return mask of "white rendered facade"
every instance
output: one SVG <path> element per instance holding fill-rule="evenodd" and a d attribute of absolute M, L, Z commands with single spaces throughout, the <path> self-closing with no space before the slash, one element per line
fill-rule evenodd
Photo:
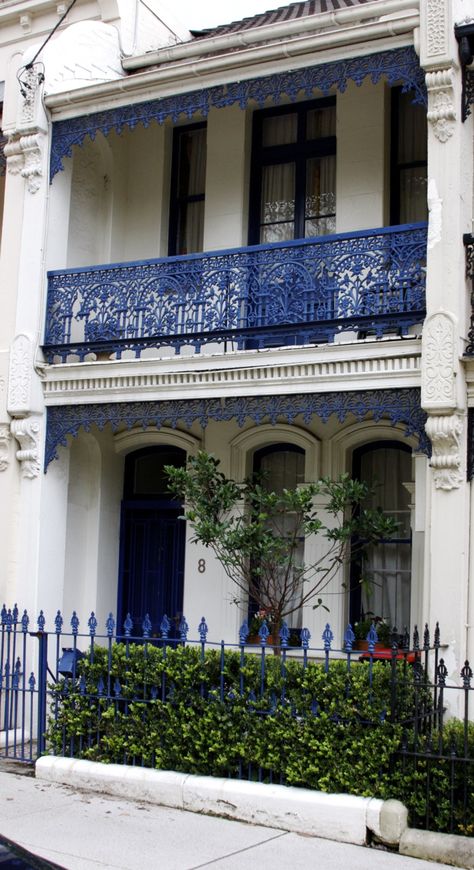
<path fill-rule="evenodd" d="M 100 621 L 117 608 L 120 573 L 123 581 L 123 516 L 125 456 L 150 446 L 177 448 L 189 455 L 202 448 L 220 457 L 223 470 L 240 481 L 251 471 L 258 452 L 280 443 L 304 454 L 304 481 L 354 470 L 354 458 L 371 444 L 410 448 L 410 475 L 401 481 L 409 495 L 411 542 L 409 600 L 402 605 L 409 628 L 440 623 L 450 677 L 455 680 L 465 659 L 474 660 L 473 529 L 471 483 L 467 481 L 467 419 L 472 391 L 472 363 L 465 353 L 471 317 L 463 239 L 472 229 L 473 116 L 462 119 L 462 71 L 454 25 L 468 26 L 474 19 L 474 0 L 373 0 L 336 12 L 317 13 L 196 39 L 173 23 L 172 33 L 141 19 L 142 4 L 80 0 L 39 56 L 46 80 L 21 97 L 16 70 L 30 61 L 61 14 L 63 3 L 10 1 L 0 5 L 0 77 L 6 81 L 2 131 L 7 138 L 4 211 L 0 263 L 2 310 L 0 332 L 0 593 L 4 601 L 47 614 L 76 610 L 83 621 L 93 610 Z M 248 340 L 204 341 L 200 354 L 185 340 L 179 355 L 171 343 L 117 354 L 116 347 L 92 347 L 82 360 L 71 351 L 63 360 L 44 351 L 48 273 L 168 257 L 174 129 L 206 121 L 206 157 L 202 251 L 252 250 L 248 234 L 252 197 L 253 116 L 259 111 L 292 104 L 287 93 L 258 105 L 252 98 L 211 106 L 206 118 L 193 104 L 189 113 L 112 130 L 90 121 L 50 182 L 49 168 L 53 126 L 96 113 L 205 91 L 231 83 L 256 80 L 405 49 L 415 50 L 426 82 L 428 236 L 426 247 L 426 315 L 400 336 L 393 327 L 377 338 L 372 329 L 338 328 L 333 340 L 280 342 L 272 336 L 262 348 Z M 393 224 L 393 81 L 368 77 L 328 90 L 335 102 L 336 176 L 335 233 L 368 235 Z M 207 618 L 210 640 L 235 641 L 246 608 L 235 606 L 233 587 L 210 552 L 188 542 L 185 547 L 182 607 L 193 634 L 203 613 Z M 341 592 L 342 575 L 331 588 L 330 616 L 308 607 L 302 618 L 317 645 L 327 618 L 339 642 L 350 617 L 348 594 Z M 218 400 L 225 410 L 236 399 L 260 403 L 260 414 L 210 416 L 206 426 L 190 402 Z M 310 401 L 360 395 L 362 410 L 327 414 L 307 411 Z M 58 454 L 44 469 L 48 409 L 54 409 L 56 430 L 79 407 L 65 444 L 49 432 L 49 447 Z M 185 411 L 159 427 L 130 409 L 160 402 Z M 417 396 L 419 414 L 395 419 L 396 396 Z M 271 400 L 298 398 L 295 414 L 271 414 Z M 296 105 L 327 96 L 297 91 Z M 73 319 L 71 341 L 84 342 L 78 317 Z M 432 455 L 422 449 L 424 414 Z M 381 414 L 371 411 L 370 397 L 381 397 Z M 309 560 L 319 542 L 306 540 L 305 553 Z M 113 426 L 114 408 L 121 406 L 124 421 Z M 98 427 L 96 409 L 102 405 L 106 419 Z"/>

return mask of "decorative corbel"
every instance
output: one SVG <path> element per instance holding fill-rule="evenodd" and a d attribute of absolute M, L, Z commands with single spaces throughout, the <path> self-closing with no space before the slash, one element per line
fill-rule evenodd
<path fill-rule="evenodd" d="M 34 193 L 39 189 L 43 173 L 42 168 L 42 143 L 43 133 L 37 132 L 30 135 L 22 136 L 15 135 L 9 138 L 4 150 L 5 155 L 7 159 L 7 168 L 10 173 L 15 175 L 20 174 L 25 178 L 29 192 Z"/>
<path fill-rule="evenodd" d="M 443 416 L 429 416 L 425 425 L 426 432 L 431 442 L 433 449 L 430 465 L 433 469 L 435 486 L 437 489 L 450 490 L 459 488 L 463 480 L 463 476 L 460 469 L 461 465 L 460 441 L 463 430 L 463 426 L 461 418 L 457 413 Z"/>
<path fill-rule="evenodd" d="M 18 79 L 20 86 L 20 99 L 16 129 L 9 137 L 4 149 L 4 153 L 7 160 L 7 170 L 12 174 L 21 174 L 26 181 L 29 192 L 34 193 L 39 189 L 41 178 L 43 174 L 43 145 L 45 125 L 44 112 L 41 102 L 41 89 L 44 79 L 41 63 L 24 66 L 18 73 Z"/>
<path fill-rule="evenodd" d="M 20 449 L 16 451 L 16 456 L 21 464 L 21 468 L 22 476 L 31 479 L 36 478 L 40 472 L 39 449 L 40 427 L 38 420 L 30 416 L 24 418 L 12 420 L 10 426 L 11 432 L 20 445 Z"/>
<path fill-rule="evenodd" d="M 0 471 L 5 471 L 8 466 L 9 462 L 9 445 L 11 437 L 10 430 L 8 424 L 0 424 Z"/>
<path fill-rule="evenodd" d="M 441 142 L 446 142 L 453 133 L 455 128 L 456 115 L 454 103 L 454 95 L 453 78 L 454 72 L 451 68 L 426 73 L 425 78 L 428 96 L 428 106 L 427 119 L 431 124 L 436 137 Z"/>

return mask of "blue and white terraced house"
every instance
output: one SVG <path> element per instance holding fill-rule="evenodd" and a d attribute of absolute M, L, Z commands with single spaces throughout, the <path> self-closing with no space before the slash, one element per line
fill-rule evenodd
<path fill-rule="evenodd" d="M 445 655 L 451 677 L 474 652 L 471 485 L 468 479 L 468 409 L 474 402 L 474 369 L 470 355 L 470 285 L 472 266 L 474 0 L 306 0 L 202 32 L 190 32 L 156 0 L 77 0 L 72 5 L 43 0 L 0 2 L 0 73 L 5 82 L 3 121 L 6 164 L 0 283 L 2 319 L 0 326 L 0 593 L 28 610 L 95 612 L 102 623 L 109 611 L 140 619 L 148 612 L 156 631 L 165 612 L 171 619 L 185 613 L 192 632 L 205 612 L 213 640 L 235 640 L 247 605 L 235 606 L 233 587 L 210 552 L 189 542 L 181 508 L 167 495 L 162 470 L 203 448 L 220 457 L 223 470 L 238 480 L 261 468 L 277 488 L 347 471 L 375 484 L 373 503 L 399 520 L 399 535 L 368 555 L 369 593 L 355 575 L 334 580 L 327 600 L 335 633 L 369 610 L 401 628 L 439 621 L 450 646 Z M 293 629 L 306 625 L 318 640 L 327 616 L 309 606 L 294 616 Z M 301 540 L 301 559 L 314 557 L 319 541 Z"/>

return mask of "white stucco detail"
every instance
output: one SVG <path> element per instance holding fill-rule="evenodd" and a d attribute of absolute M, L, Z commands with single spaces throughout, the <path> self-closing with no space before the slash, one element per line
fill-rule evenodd
<path fill-rule="evenodd" d="M 422 342 L 424 364 L 422 371 L 422 405 L 427 410 L 453 410 L 456 405 L 456 390 L 455 383 L 457 356 L 456 351 L 456 318 L 449 312 L 439 311 L 427 318 L 424 324 Z"/>
<path fill-rule="evenodd" d="M 429 416 L 425 427 L 433 448 L 431 463 L 436 488 L 447 491 L 459 488 L 463 480 L 461 465 L 460 443 L 463 430 L 462 418 L 456 414 L 442 416 Z"/>
<path fill-rule="evenodd" d="M 96 21 L 82 21 L 71 25 L 46 47 L 43 53 L 43 58 L 45 69 L 45 93 L 52 94 L 123 77 L 119 36 L 117 29 L 111 25 Z"/>
<path fill-rule="evenodd" d="M 9 464 L 9 446 L 11 438 L 10 429 L 8 424 L 0 424 L 0 471 L 5 471 Z"/>
<path fill-rule="evenodd" d="M 453 135 L 456 118 L 456 112 L 454 103 L 453 70 L 449 69 L 426 73 L 426 84 L 428 91 L 429 106 L 427 116 L 428 121 L 432 124 L 435 134 L 440 142 L 445 142 Z"/>
<path fill-rule="evenodd" d="M 31 401 L 33 366 L 33 358 L 32 343 L 30 337 L 25 334 L 20 334 L 15 337 L 10 350 L 10 363 L 8 387 L 8 412 L 14 417 L 25 417 L 31 410 Z"/>
<path fill-rule="evenodd" d="M 16 452 L 16 456 L 21 465 L 21 472 L 23 477 L 30 479 L 37 477 L 40 472 L 39 446 L 40 442 L 40 424 L 38 419 L 30 416 L 12 420 L 10 427 L 12 434 L 18 442 L 20 447 Z"/>

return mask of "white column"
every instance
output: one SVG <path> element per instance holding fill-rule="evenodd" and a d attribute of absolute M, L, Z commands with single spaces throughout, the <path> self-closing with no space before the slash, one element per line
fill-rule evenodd
<path fill-rule="evenodd" d="M 473 126 L 472 118 L 463 124 L 460 117 L 461 97 L 461 74 L 453 26 L 456 5 L 449 0 L 427 0 L 421 6 L 420 57 L 425 70 L 428 93 L 428 183 L 429 227 L 427 266 L 427 316 L 423 331 L 422 358 L 422 405 L 429 415 L 426 428 L 432 444 L 431 470 L 428 478 L 430 521 L 427 530 L 423 619 L 433 632 L 436 620 L 440 622 L 441 640 L 450 647 L 443 651 L 450 678 L 458 680 L 465 653 L 465 627 L 467 612 L 468 562 L 470 508 L 469 487 L 466 481 L 466 386 L 461 360 L 467 328 L 468 295 L 466 285 L 463 234 L 471 230 L 472 205 Z"/>

